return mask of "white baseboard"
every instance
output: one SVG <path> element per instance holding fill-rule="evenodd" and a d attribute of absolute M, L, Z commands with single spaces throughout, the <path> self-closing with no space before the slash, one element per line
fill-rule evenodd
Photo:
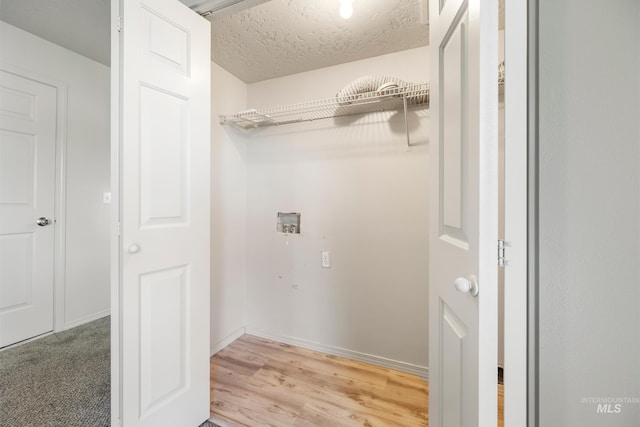
<path fill-rule="evenodd" d="M 342 348 L 318 343 L 298 338 L 271 333 L 247 327 L 246 334 L 303 348 L 366 363 L 416 375 L 422 378 L 423 380 L 428 381 L 428 367 L 395 360 Z"/>
<path fill-rule="evenodd" d="M 86 316 L 64 324 L 63 328 L 55 332 L 61 332 L 81 325 L 111 315 L 111 309 L 107 309 L 102 311 Z"/>
<path fill-rule="evenodd" d="M 216 343 L 210 347 L 210 356 L 214 355 L 228 346 L 243 335 L 244 335 L 246 331 L 245 327 L 241 327 L 226 337 Z"/>
<path fill-rule="evenodd" d="M 6 346 L 0 349 L 0 353 L 13 348 L 20 346 L 24 344 L 30 343 L 37 340 L 50 336 L 54 334 L 54 332 L 49 332 L 42 334 L 22 341 Z"/>
<path fill-rule="evenodd" d="M 81 325 L 111 315 L 110 310 L 106 310 L 99 312 L 65 324 L 63 328 L 59 330 L 50 331 L 45 333 L 19 342 L 8 346 L 3 347 L 0 352 L 32 342 L 52 335 L 56 333 L 65 331 Z"/>

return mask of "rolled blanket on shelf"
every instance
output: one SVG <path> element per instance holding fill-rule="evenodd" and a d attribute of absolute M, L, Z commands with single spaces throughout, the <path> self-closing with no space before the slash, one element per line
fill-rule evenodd
<path fill-rule="evenodd" d="M 358 100 L 363 98 L 363 94 L 374 93 L 378 95 L 392 95 L 403 96 L 402 89 L 412 87 L 419 84 L 404 81 L 395 77 L 385 76 L 364 76 L 354 80 L 336 94 L 339 106 L 347 106 Z M 412 99 L 410 93 L 408 99 L 416 103 L 420 103 L 418 96 L 414 95 L 416 99 Z"/>

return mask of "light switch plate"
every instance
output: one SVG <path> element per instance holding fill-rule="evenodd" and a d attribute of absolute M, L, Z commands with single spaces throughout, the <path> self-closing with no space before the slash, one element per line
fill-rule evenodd
<path fill-rule="evenodd" d="M 112 195 L 111 192 L 103 192 L 103 203 L 106 204 L 111 204 L 112 199 Z"/>

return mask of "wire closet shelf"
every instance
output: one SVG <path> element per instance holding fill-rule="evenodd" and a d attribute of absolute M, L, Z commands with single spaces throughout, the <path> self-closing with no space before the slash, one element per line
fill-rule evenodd
<path fill-rule="evenodd" d="M 413 84 L 396 88 L 313 101 L 283 106 L 249 110 L 230 115 L 220 115 L 220 121 L 221 125 L 231 125 L 245 130 L 264 127 L 288 124 L 369 113 L 404 109 L 406 114 L 407 108 L 429 107 L 429 86 L 426 82 L 421 84 Z"/>
<path fill-rule="evenodd" d="M 420 83 L 375 91 L 282 106 L 247 110 L 231 115 L 220 115 L 220 121 L 221 125 L 230 125 L 245 130 L 325 119 L 388 111 L 403 111 L 406 136 L 407 149 L 411 149 L 408 115 L 408 109 L 413 108 L 429 107 L 429 83 Z M 502 93 L 505 77 L 505 66 L 504 61 L 499 64 L 498 71 L 498 78 L 499 92 Z"/>

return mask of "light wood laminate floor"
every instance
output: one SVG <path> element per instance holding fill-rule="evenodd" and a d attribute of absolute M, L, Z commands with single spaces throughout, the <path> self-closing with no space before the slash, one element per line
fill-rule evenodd
<path fill-rule="evenodd" d="M 266 426 L 281 427 L 315 427 L 319 426 L 336 427 L 364 426 L 369 427 L 427 427 L 428 384 L 417 376 L 267 340 L 248 335 L 244 335 L 229 346 L 211 358 L 211 421 L 223 427 L 237 427 L 241 426 L 258 427 Z"/>

